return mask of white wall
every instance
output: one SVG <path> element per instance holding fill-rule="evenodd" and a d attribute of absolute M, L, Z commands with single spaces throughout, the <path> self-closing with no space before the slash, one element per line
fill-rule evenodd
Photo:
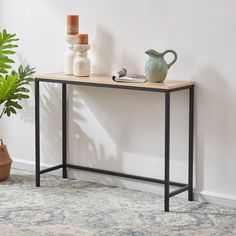
<path fill-rule="evenodd" d="M 164 1 L 158 0 L 102 0 L 98 1 L 86 0 L 20 0 L 0 0 L 0 28 L 6 28 L 11 32 L 16 32 L 20 39 L 20 51 L 30 64 L 36 67 L 38 73 L 62 71 L 65 46 L 65 15 L 72 14 L 80 14 L 80 33 L 89 33 L 92 48 L 90 52 L 93 73 L 111 73 L 124 66 L 131 72 L 142 73 L 147 56 L 143 53 L 146 49 L 153 48 L 160 52 L 170 48 L 178 52 L 178 61 L 169 71 L 168 80 L 196 80 L 195 153 L 197 191 L 207 191 L 236 197 L 235 181 L 236 177 L 236 144 L 236 118 L 235 68 L 236 36 L 235 29 L 236 21 L 235 12 L 236 4 L 234 0 Z M 71 87 L 69 89 L 69 153 L 71 162 L 97 167 L 163 178 L 163 107 L 163 95 L 136 91 L 126 91 L 101 88 Z M 6 141 L 13 158 L 28 162 L 34 160 L 34 102 L 33 97 L 25 105 L 25 110 L 16 117 L 0 120 L 0 134 Z M 42 161 L 49 164 L 59 163 L 61 151 L 60 111 L 60 88 L 49 84 L 44 87 L 41 103 L 42 109 Z M 187 148 L 187 101 L 188 97 L 186 92 L 179 92 L 173 95 L 172 104 L 172 170 L 171 179 L 178 181 L 185 181 L 187 177 Z M 106 182 L 122 184 L 121 180 L 106 176 Z"/>

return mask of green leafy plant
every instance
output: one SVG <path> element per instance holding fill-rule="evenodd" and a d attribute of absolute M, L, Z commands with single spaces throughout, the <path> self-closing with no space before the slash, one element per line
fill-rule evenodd
<path fill-rule="evenodd" d="M 22 99 L 28 99 L 29 97 L 28 93 L 31 91 L 27 88 L 29 83 L 33 81 L 32 75 L 35 73 L 35 69 L 28 66 L 24 67 L 20 65 L 17 71 L 13 70 L 10 72 L 8 71 L 12 69 L 12 66 L 15 62 L 9 56 L 16 53 L 14 49 L 19 46 L 15 42 L 19 40 L 16 38 L 16 34 L 8 34 L 6 30 L 3 30 L 0 34 L 0 120 L 5 113 L 8 117 L 12 114 L 16 114 L 17 109 L 22 109 L 22 106 L 19 104 Z"/>

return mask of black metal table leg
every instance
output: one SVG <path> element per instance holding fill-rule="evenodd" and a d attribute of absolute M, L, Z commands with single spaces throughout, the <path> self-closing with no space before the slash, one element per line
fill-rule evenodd
<path fill-rule="evenodd" d="M 36 187 L 40 187 L 40 112 L 39 105 L 40 107 L 39 98 L 39 82 L 36 78 L 35 83 L 35 152 L 36 154 L 35 159 L 36 165 L 35 163 L 36 181 Z"/>
<path fill-rule="evenodd" d="M 170 93 L 171 92 L 167 91 L 165 93 L 165 160 L 164 169 L 165 167 L 164 190 L 164 209 L 167 213 L 169 210 L 169 197 L 170 199 L 169 193 L 170 179 L 169 181 L 170 169 Z"/>
<path fill-rule="evenodd" d="M 66 85 L 64 82 L 62 85 L 62 163 L 63 167 L 62 170 L 62 174 L 63 178 L 67 178 L 67 110 L 67 102 L 66 104 L 67 96 Z"/>
<path fill-rule="evenodd" d="M 188 178 L 188 183 L 189 187 L 188 194 L 188 199 L 189 201 L 193 201 L 193 142 L 194 124 L 194 86 L 191 86 L 189 90 L 189 158 L 188 165 L 189 163 Z"/>

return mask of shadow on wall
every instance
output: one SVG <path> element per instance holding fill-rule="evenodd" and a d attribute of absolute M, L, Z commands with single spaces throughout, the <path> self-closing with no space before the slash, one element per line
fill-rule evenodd
<path fill-rule="evenodd" d="M 62 121 L 61 116 L 61 85 L 57 85 L 48 83 L 45 83 L 42 89 L 41 88 L 42 92 L 40 104 L 41 115 L 40 117 L 41 121 L 40 125 L 41 131 L 41 143 L 42 161 L 47 163 L 52 164 L 56 163 L 61 164 L 61 149 L 62 145 L 61 138 L 62 134 L 61 129 L 61 125 Z"/>
<path fill-rule="evenodd" d="M 70 116 L 69 119 L 69 153 L 70 159 L 73 163 L 103 169 L 109 169 L 115 171 L 148 176 L 156 178 L 157 170 L 151 168 L 153 163 L 157 164 L 158 157 L 163 161 L 163 136 L 164 132 L 162 123 L 163 121 L 163 115 L 158 115 L 163 113 L 163 100 L 161 95 L 153 94 L 142 92 L 101 88 L 81 87 L 76 86 L 70 88 L 69 102 L 70 106 L 69 111 Z M 117 184 L 118 179 L 115 180 L 108 176 L 103 175 L 104 179 L 107 184 Z M 156 111 L 150 110 L 152 101 Z M 153 119 L 155 119 L 155 125 L 153 128 Z M 162 178 L 161 173 L 158 177 Z M 145 163 L 146 168 L 142 165 Z"/>
<path fill-rule="evenodd" d="M 61 137 L 61 85 L 58 85 L 50 83 L 45 83 L 41 82 L 40 85 L 40 138 L 41 162 L 48 164 L 61 164 L 61 144 L 62 146 Z M 35 117 L 35 104 L 30 100 L 34 99 L 35 93 L 33 89 L 33 85 L 31 85 L 33 91 L 31 95 L 31 99 L 26 101 L 24 103 L 24 107 L 25 109 L 20 112 L 21 119 L 26 123 L 30 123 L 34 125 Z"/>
<path fill-rule="evenodd" d="M 91 67 L 92 73 L 95 74 L 112 74 L 113 48 L 113 38 L 112 34 L 103 27 L 99 25 L 98 25 L 96 29 L 96 34 L 94 42 L 96 42 L 96 46 L 93 45 L 93 47 L 94 61 Z"/>
<path fill-rule="evenodd" d="M 81 99 L 81 94 L 84 88 L 80 88 L 77 86 L 69 86 L 68 91 L 69 96 L 68 97 L 68 125 L 69 129 L 68 142 L 68 155 L 69 159 L 68 162 L 71 163 L 84 166 L 96 168 L 105 169 L 104 165 L 113 166 L 119 167 L 120 163 L 117 160 L 113 154 L 108 154 L 103 144 L 103 139 L 109 139 L 104 133 L 103 129 L 100 124 L 96 119 L 93 119 L 93 114 L 89 114 L 86 110 L 90 110 L 90 106 L 86 108 L 83 98 L 83 95 Z M 109 176 L 104 175 L 104 181 L 108 184 L 114 183 Z M 72 177 L 76 176 L 79 172 L 72 172 Z M 88 117 L 85 117 L 87 113 Z"/>
<path fill-rule="evenodd" d="M 235 96 L 233 90 L 226 82 L 227 80 L 215 68 L 209 67 L 205 67 L 200 72 L 198 76 L 193 80 L 197 81 L 196 88 L 196 116 L 195 129 L 196 145 L 195 149 L 196 155 L 197 189 L 201 191 L 205 189 L 204 181 L 205 179 L 204 174 L 209 171 L 209 175 L 215 173 L 212 177 L 215 183 L 221 183 L 224 176 L 228 160 L 234 156 L 236 152 L 234 141 L 236 138 L 236 126 L 231 125 L 235 123 L 236 117 L 236 112 L 230 108 L 235 102 Z M 197 125 L 201 123 L 201 127 Z"/>
<path fill-rule="evenodd" d="M 23 120 L 25 123 L 34 124 L 34 120 L 35 118 L 34 113 L 35 115 L 34 98 L 35 96 L 34 83 L 31 83 L 30 86 L 30 91 L 31 89 L 30 95 L 30 99 L 24 100 L 23 99 L 21 106 L 22 104 L 23 109 L 18 111 L 17 115 L 18 114 L 21 120 Z"/>

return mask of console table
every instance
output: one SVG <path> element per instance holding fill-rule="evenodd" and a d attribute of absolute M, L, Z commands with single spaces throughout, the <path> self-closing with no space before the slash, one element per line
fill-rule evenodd
<path fill-rule="evenodd" d="M 77 77 L 65 75 L 61 73 L 56 73 L 54 74 L 49 74 L 37 76 L 35 79 L 35 146 L 36 154 L 35 158 L 36 164 L 36 186 L 40 187 L 40 175 L 58 169 L 62 169 L 62 177 L 67 179 L 67 169 L 70 168 L 104 174 L 139 180 L 143 181 L 147 181 L 155 183 L 164 184 L 164 209 L 167 213 L 169 210 L 169 198 L 185 191 L 188 191 L 188 200 L 193 201 L 193 146 L 194 114 L 194 82 L 190 81 L 167 81 L 163 83 L 128 83 L 114 82 L 111 77 L 105 76 Z M 165 171 L 163 180 L 140 176 L 132 175 L 125 173 L 111 171 L 70 164 L 67 161 L 67 91 L 66 84 L 72 84 L 80 86 L 85 86 L 102 87 L 116 89 L 138 90 L 150 92 L 157 92 L 164 93 L 165 97 L 165 126 L 164 169 Z M 57 83 L 62 84 L 62 164 L 41 170 L 40 167 L 40 91 L 40 82 L 53 83 Z M 181 90 L 189 90 L 189 116 L 188 159 L 188 179 L 187 183 L 182 183 L 171 181 L 169 175 L 170 177 L 170 94 L 176 91 L 180 91 Z M 177 190 L 170 191 L 170 185 L 173 186 L 178 187 Z"/>

